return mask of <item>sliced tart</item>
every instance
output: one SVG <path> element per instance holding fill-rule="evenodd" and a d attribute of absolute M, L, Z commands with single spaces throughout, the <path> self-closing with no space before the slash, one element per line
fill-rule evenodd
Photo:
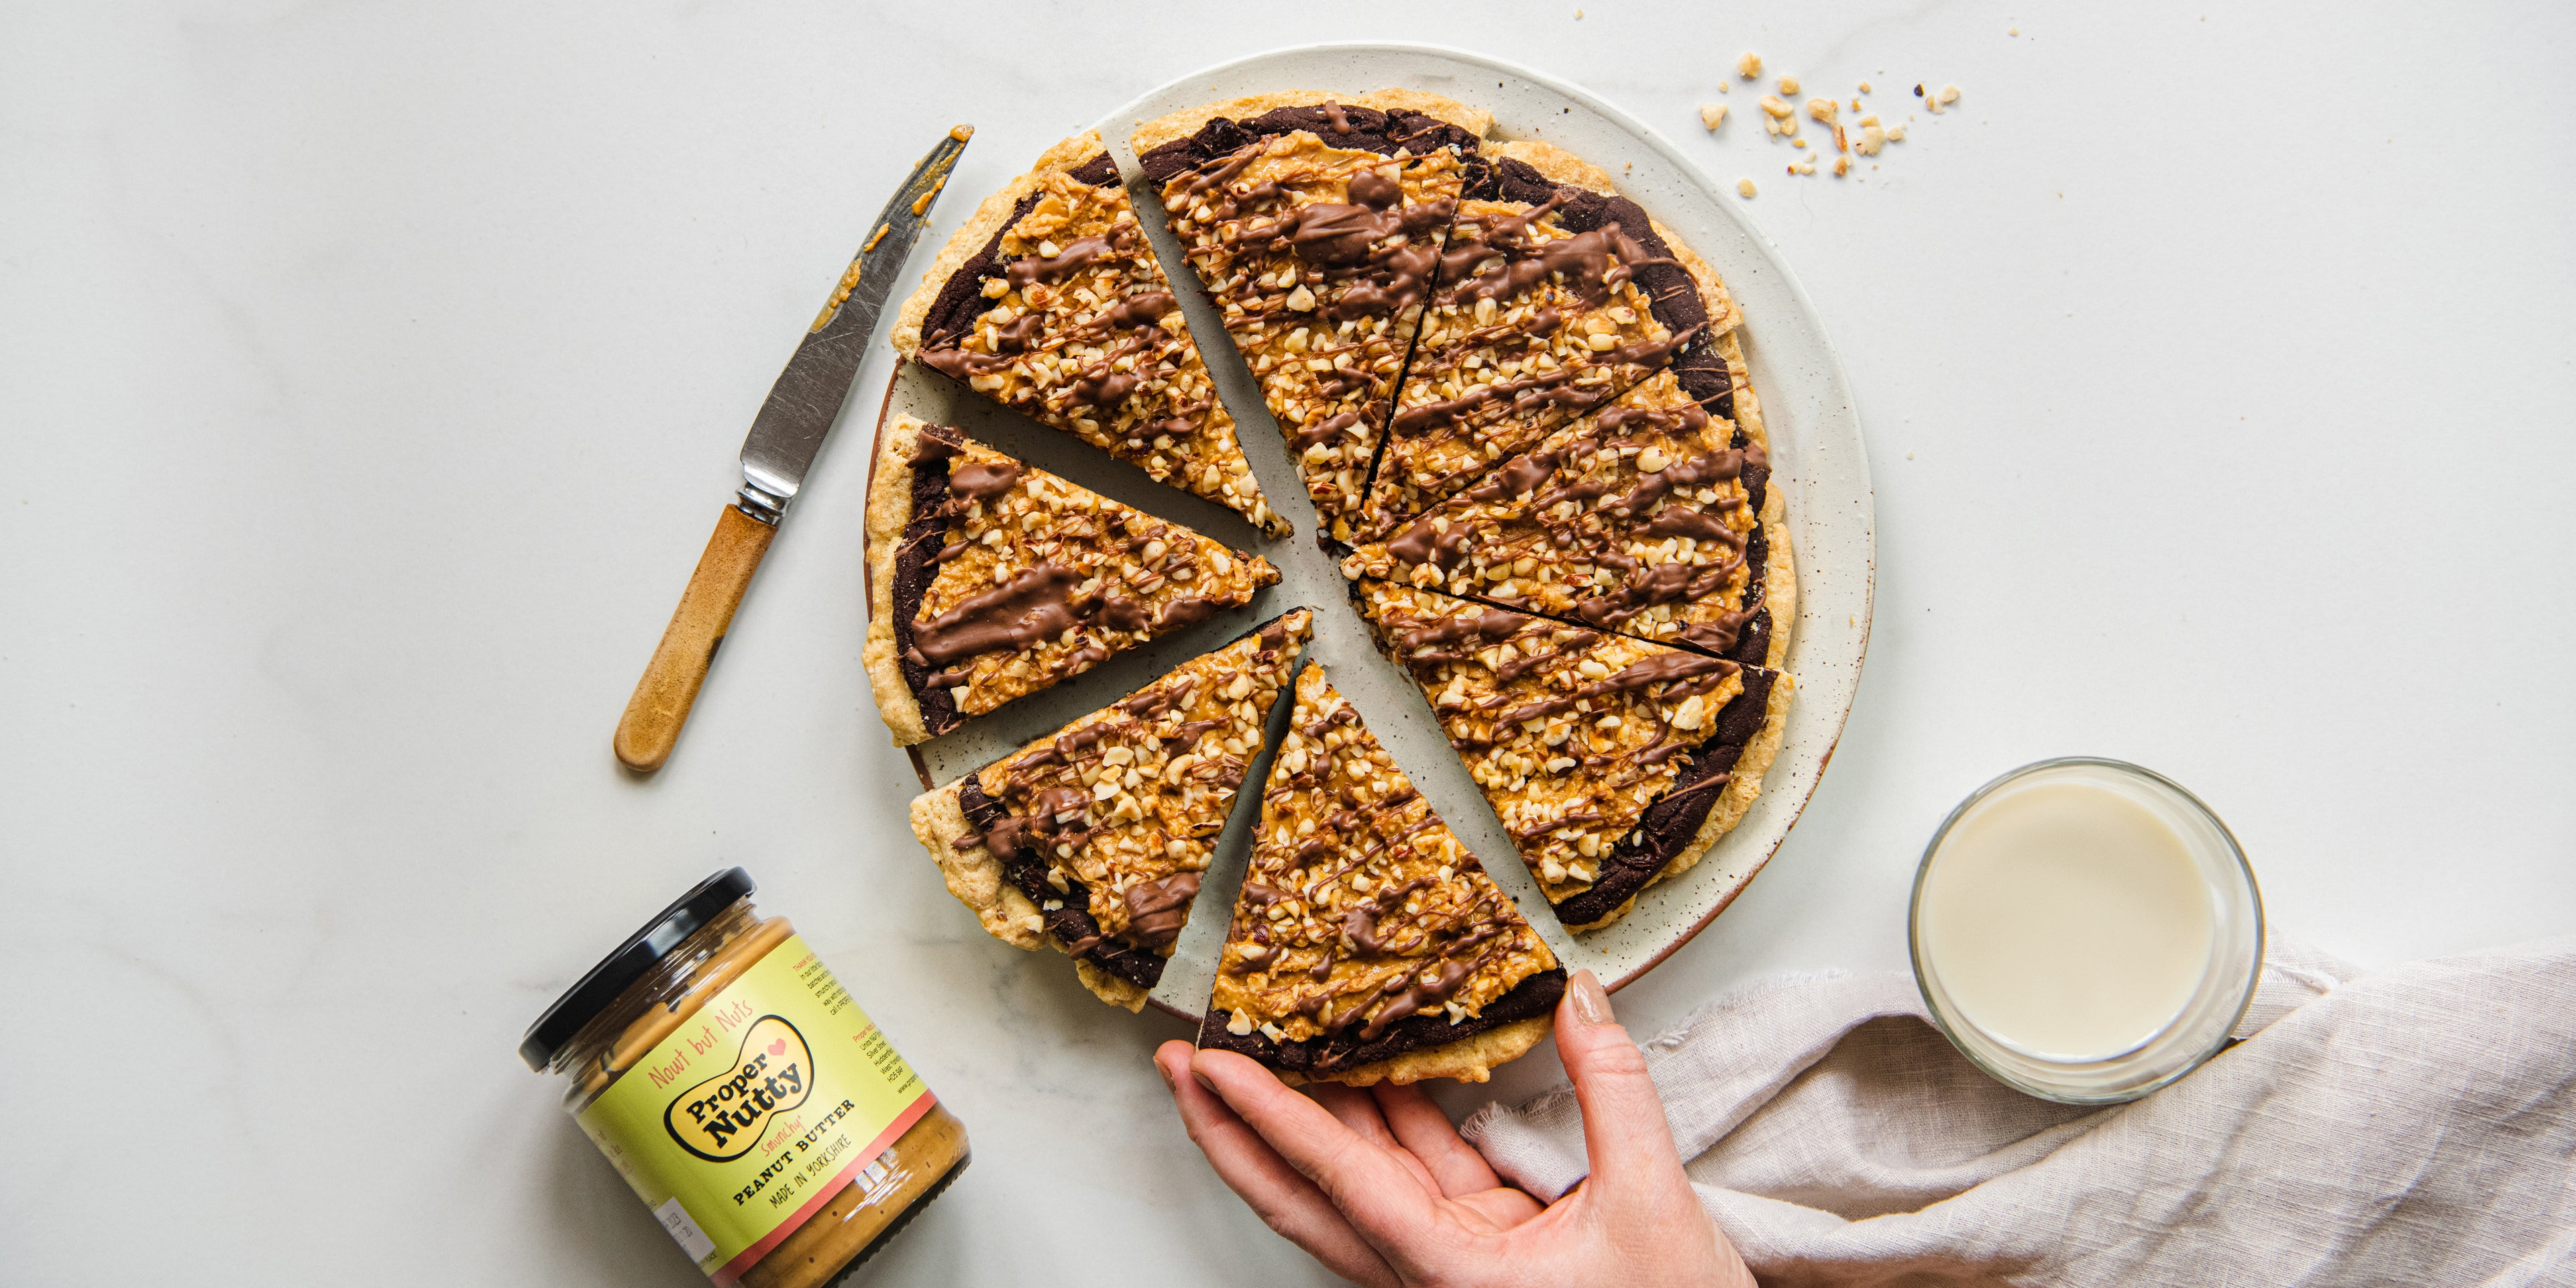
<path fill-rule="evenodd" d="M 1140 126 L 1131 139 L 1147 179 L 1159 192 L 1173 229 L 1263 392 L 1266 404 L 1291 447 L 1326 534 L 1350 542 L 1366 498 L 1367 478 L 1465 177 L 1463 159 L 1474 155 L 1490 115 L 1437 96 L 1390 89 L 1340 102 L 1319 94 L 1278 94 L 1195 107 Z"/>
<path fill-rule="evenodd" d="M 1257 590 L 1281 580 L 1276 568 L 1252 555 L 1106 498 L 969 439 L 960 430 L 903 417 L 888 425 L 879 445 L 867 515 L 871 614 L 864 659 L 880 710 L 898 745 L 912 745 L 1099 664 L 1120 651 L 1249 603 Z"/>
<path fill-rule="evenodd" d="M 1779 744 L 1794 683 L 1787 674 L 1381 581 L 1354 582 L 1355 597 L 1385 653 L 1411 671 L 1451 741 L 1564 923 L 1573 930 L 1596 930 L 1625 914 L 1645 887 L 1688 869 L 1750 809 Z"/>
<path fill-rule="evenodd" d="M 1714 271 L 1614 188 L 1607 174 L 1549 144 L 1520 141 L 1486 147 L 1481 177 L 1468 187 L 1441 255 L 1441 269 L 1389 427 L 1363 527 L 1369 537 L 1385 536 L 1508 458 L 1531 448 L 1571 417 L 1605 406 L 1633 383 L 1670 366 L 1699 371 L 1684 387 L 1705 400 L 1725 392 L 1728 381 L 1711 342 L 1736 324 L 1739 315 Z"/>
<path fill-rule="evenodd" d="M 915 799 L 909 811 L 914 833 L 943 871 L 949 889 L 994 937 L 1026 949 L 1049 943 L 1074 958 L 1080 982 L 1106 1001 L 1137 1011 L 1161 975 L 1248 768 L 1264 745 L 1268 714 L 1288 681 L 1311 624 L 1311 611 L 1298 608 L 1007 757 Z"/>
<path fill-rule="evenodd" d="M 1407 1083 L 1435 1076 L 1477 1082 L 1545 1037 L 1567 976 L 1541 938 L 1434 812 L 1315 664 L 1298 676 L 1292 720 L 1274 759 L 1242 892 L 1236 905 L 1197 1044 L 1250 1055 L 1291 1080 Z"/>
<path fill-rule="evenodd" d="M 1058 144 L 1029 172 L 986 200 L 942 252 L 898 319 L 892 342 L 900 352 L 990 398 L 1140 466 L 1150 476 L 1235 510 L 1270 536 L 1286 535 L 1289 525 L 1271 512 L 1240 448 L 1233 422 L 1220 402 L 1103 143 L 1094 132 Z"/>
<path fill-rule="evenodd" d="M 1503 608 L 1549 615 L 1587 626 L 1776 668 L 1786 652 L 1796 590 L 1782 500 L 1770 485 L 1767 446 L 1749 389 L 1735 390 L 1733 419 L 1711 414 L 1667 369 L 1632 387 L 1608 407 L 1582 417 L 1412 521 L 1388 540 L 1363 545 L 1342 561 L 1345 574 L 1449 592 Z M 1717 341 L 1721 354 L 1740 364 L 1731 333 Z"/>

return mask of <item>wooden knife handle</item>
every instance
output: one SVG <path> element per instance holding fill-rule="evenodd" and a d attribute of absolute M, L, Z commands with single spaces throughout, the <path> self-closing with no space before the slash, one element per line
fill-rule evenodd
<path fill-rule="evenodd" d="M 642 774 L 656 771 L 669 757 L 746 589 L 775 534 L 775 528 L 727 505 L 680 601 L 617 727 L 613 745 L 618 760 Z"/>

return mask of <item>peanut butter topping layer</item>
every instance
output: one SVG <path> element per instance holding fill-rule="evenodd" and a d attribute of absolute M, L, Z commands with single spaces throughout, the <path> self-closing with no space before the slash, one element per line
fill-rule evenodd
<path fill-rule="evenodd" d="M 1762 654 L 1738 655 L 1738 646 L 1760 609 L 1761 494 L 1769 474 L 1765 449 L 1725 418 L 1709 415 L 1666 370 L 1631 388 L 1610 406 L 1576 421 L 1399 530 L 1390 540 L 1364 545 L 1342 562 L 1346 576 L 1378 578 L 1562 618 L 1621 634 L 1759 661 Z"/>
<path fill-rule="evenodd" d="M 1057 734 L 967 777 L 960 791 L 960 807 L 972 831 L 951 843 L 961 852 L 982 845 L 1001 861 L 1005 877 L 1038 905 L 1048 931 L 1065 950 L 1134 983 L 1150 986 L 1186 919 L 1201 876 L 1248 768 L 1264 744 L 1266 719 L 1311 628 L 1311 612 L 1300 608 L 1219 649 L 1194 659 L 1124 699 L 1069 724 Z"/>
<path fill-rule="evenodd" d="M 1104 153 L 1081 168 L 1045 171 L 985 253 L 958 270 L 944 289 L 913 356 L 993 399 L 1140 465 L 1153 477 L 1234 509 L 1272 536 L 1289 529 L 1269 509 L 1241 451 L 1233 422 L 1219 400 L 1109 158 Z"/>
<path fill-rule="evenodd" d="M 901 661 L 915 694 L 941 694 L 956 717 L 978 715 L 1090 669 L 1123 649 L 1249 603 L 1256 591 L 1281 579 L 1268 562 L 1109 499 L 966 438 L 955 428 L 906 422 L 896 432 L 911 431 L 914 512 L 897 557 Z"/>
<path fill-rule="evenodd" d="M 1427 156 L 1398 145 L 1390 154 L 1337 144 L 1305 128 L 1263 136 L 1170 177 L 1160 190 L 1172 226 L 1262 389 L 1267 404 L 1293 450 L 1325 530 L 1339 540 L 1352 540 L 1397 379 L 1409 352 L 1463 180 L 1456 146 L 1425 143 Z M 1383 121 L 1351 122 L 1352 110 L 1328 105 L 1341 119 L 1340 139 Z"/>
<path fill-rule="evenodd" d="M 1767 695 L 1775 675 L 1759 668 L 1373 580 L 1355 584 L 1355 593 L 1384 650 L 1413 673 L 1456 750 L 1494 808 L 1552 904 L 1563 905 L 1591 890 L 1616 852 L 1650 842 L 1643 828 L 1649 809 L 1679 792 L 1715 793 L 1732 775 L 1695 763 L 1734 714 L 1728 710 L 1755 677 Z"/>
<path fill-rule="evenodd" d="M 1294 714 L 1273 765 L 1245 881 L 1221 960 L 1208 1023 L 1239 1037 L 1257 1032 L 1273 1044 L 1325 1042 L 1296 1065 L 1300 1071 L 1329 1077 L 1341 1052 L 1364 1050 L 1408 1018 L 1435 1016 L 1455 1031 L 1532 976 L 1558 967 L 1549 949 L 1418 793 L 1316 665 L 1299 676 Z"/>

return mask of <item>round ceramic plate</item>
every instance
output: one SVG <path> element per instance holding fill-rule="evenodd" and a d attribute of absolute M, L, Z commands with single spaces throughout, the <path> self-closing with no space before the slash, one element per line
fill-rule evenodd
<path fill-rule="evenodd" d="M 1590 968 L 1614 990 L 1639 977 L 1709 925 L 1776 852 L 1816 787 L 1847 716 L 1868 641 L 1875 570 L 1872 495 L 1858 417 L 1843 370 L 1809 301 L 1771 245 L 1707 176 L 1652 129 L 1580 88 L 1501 60 L 1427 45 L 1346 44 L 1283 49 L 1210 68 L 1150 91 L 1095 125 L 1129 180 L 1141 217 L 1169 274 L 1181 287 L 1195 286 L 1125 143 L 1135 125 L 1191 106 L 1262 93 L 1303 89 L 1352 96 L 1388 86 L 1429 91 L 1491 111 L 1502 139 L 1545 139 L 1609 171 L 1621 190 L 1716 267 L 1744 313 L 1740 339 L 1770 435 L 1775 485 L 1784 491 L 1800 593 L 1786 669 L 1799 683 L 1782 747 L 1752 811 L 1693 868 L 1644 892 L 1629 915 L 1603 931 L 1575 937 L 1559 924 L 1409 677 L 1375 650 L 1332 561 L 1314 542 L 1315 521 L 1292 460 L 1248 373 L 1198 290 L 1176 289 L 1266 495 L 1301 531 L 1286 540 L 1262 541 L 1233 513 L 1146 479 L 1140 470 L 984 401 L 943 377 L 904 363 L 889 381 L 878 427 L 899 414 L 960 426 L 979 439 L 1102 493 L 1262 554 L 1284 577 L 1249 609 L 1130 651 L 1086 674 L 912 749 L 925 787 L 981 767 L 1281 612 L 1302 604 L 1318 609 L 1307 660 L 1320 662 L 1460 839 L 1476 851 L 1569 968 Z M 1257 762 L 1153 1003 L 1194 1020 L 1209 995 L 1268 761 Z M 951 234 L 972 204 L 959 202 L 939 235 Z M 1288 709 L 1284 700 L 1273 718 L 1273 743 Z"/>

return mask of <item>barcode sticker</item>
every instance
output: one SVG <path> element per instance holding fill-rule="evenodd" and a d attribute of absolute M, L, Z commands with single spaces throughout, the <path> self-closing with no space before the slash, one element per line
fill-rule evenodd
<path fill-rule="evenodd" d="M 715 1245 L 690 1216 L 678 1198 L 674 1196 L 655 1209 L 655 1214 L 674 1239 L 693 1262 L 703 1260 L 714 1251 Z"/>

